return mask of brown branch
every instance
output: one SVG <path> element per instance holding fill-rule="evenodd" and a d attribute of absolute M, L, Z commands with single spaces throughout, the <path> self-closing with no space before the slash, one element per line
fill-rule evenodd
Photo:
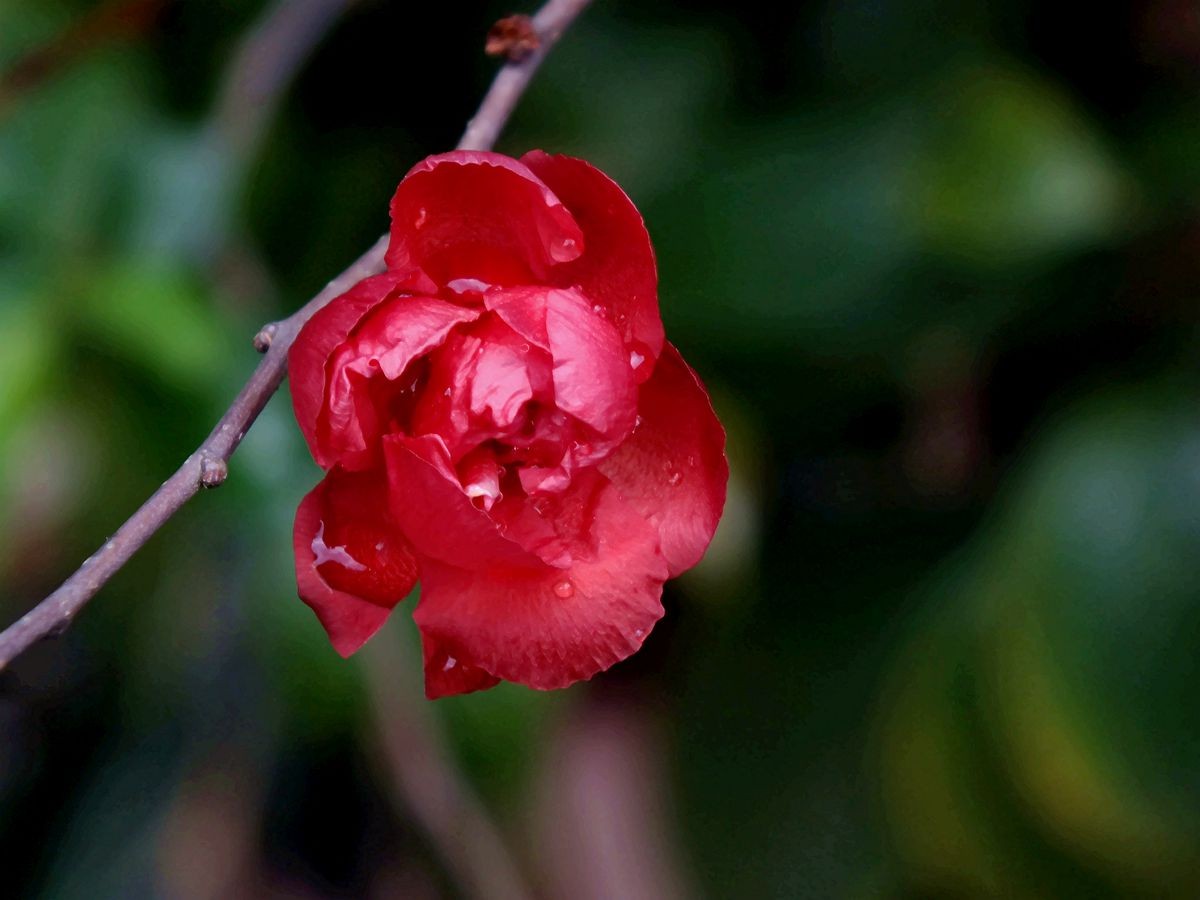
<path fill-rule="evenodd" d="M 251 377 L 205 441 L 117 532 L 56 590 L 0 635 L 0 671 L 38 639 L 61 634 L 99 589 L 202 487 L 216 487 L 225 480 L 228 460 L 286 375 L 287 352 L 301 327 L 320 308 L 361 279 L 382 270 L 386 235 L 291 317 L 265 327 L 255 338 L 255 346 L 266 354 Z M 520 62 L 509 63 L 500 69 L 460 142 L 459 149 L 483 150 L 492 147 L 537 68 L 563 31 L 586 7 L 591 0 L 548 0 L 532 20 L 541 38 L 541 47 Z"/>

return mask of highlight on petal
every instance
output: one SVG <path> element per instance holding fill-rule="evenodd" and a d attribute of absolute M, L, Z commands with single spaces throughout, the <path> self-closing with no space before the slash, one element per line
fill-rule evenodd
<path fill-rule="evenodd" d="M 543 283 L 553 266 L 576 259 L 584 250 L 584 234 L 560 199 L 528 168 L 510 157 L 490 152 L 456 151 L 427 158 L 412 169 L 401 182 L 391 202 L 392 223 L 386 260 L 389 269 L 403 274 L 419 269 L 441 285 L 468 279 L 485 284 Z"/>
<path fill-rule="evenodd" d="M 659 530 L 663 554 L 673 577 L 697 564 L 712 538 L 724 506 L 728 476 L 724 431 L 712 408 L 709 397 L 698 378 L 673 346 L 667 343 L 650 380 L 641 386 L 638 404 L 640 422 L 631 436 L 599 467 L 635 509 Z"/>
<path fill-rule="evenodd" d="M 521 161 L 545 183 L 569 209 L 582 230 L 586 249 L 580 257 L 552 269 L 550 283 L 562 286 L 577 286 L 591 302 L 601 307 L 620 332 L 628 350 L 643 357 L 651 364 L 637 374 L 639 383 L 648 377 L 665 341 L 657 297 L 657 273 L 653 249 L 641 215 L 624 191 L 605 174 L 581 159 L 534 150 L 521 157 Z"/>
<path fill-rule="evenodd" d="M 386 505 L 386 485 L 381 473 L 348 473 L 335 468 L 300 502 L 295 519 L 293 545 L 300 598 L 313 609 L 338 653 L 347 657 L 356 651 L 380 628 L 394 606 L 414 588 L 418 568 L 406 540 L 389 518 Z"/>
<path fill-rule="evenodd" d="M 422 592 L 414 617 L 423 635 L 456 659 L 500 678 L 540 689 L 560 688 L 595 675 L 635 652 L 662 614 L 661 591 L 667 572 L 655 528 L 639 515 L 603 477 L 595 476 L 578 485 L 581 528 L 574 539 L 576 555 L 569 568 L 539 567 L 502 570 L 462 567 L 463 561 L 420 557 Z"/>

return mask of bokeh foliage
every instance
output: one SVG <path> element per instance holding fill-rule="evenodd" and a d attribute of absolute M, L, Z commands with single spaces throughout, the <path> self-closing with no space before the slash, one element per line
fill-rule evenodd
<path fill-rule="evenodd" d="M 1200 892 L 1200 573 L 1200 424 L 1195 357 L 1200 275 L 1200 12 L 1192 2 L 1145 0 L 1090 11 L 1022 1 L 834 0 L 799 5 L 610 1 L 594 7 L 555 51 L 499 147 L 517 154 L 533 146 L 585 156 L 616 178 L 643 209 L 658 251 L 666 330 L 710 384 L 729 431 L 734 473 L 727 519 L 705 565 L 667 589 L 668 615 L 639 656 L 591 684 L 548 696 L 509 686 L 435 705 L 460 764 L 511 832 L 521 835 L 556 728 L 595 700 L 653 710 L 680 856 L 693 890 L 711 897 L 1191 897 Z M 173 0 L 149 30 L 96 45 L 0 103 L 0 610 L 11 621 L 91 552 L 201 439 L 255 362 L 248 337 L 322 286 L 385 227 L 388 192 L 413 161 L 452 145 L 492 71 L 478 46 L 499 5 L 355 3 L 313 53 L 250 150 L 232 140 L 216 113 L 233 52 L 261 4 Z M 170 853 L 183 797 L 215 764 L 253 811 L 250 844 L 282 882 L 333 897 L 366 893 L 396 859 L 415 860 L 436 893 L 455 889 L 417 829 L 383 801 L 359 667 L 338 659 L 293 591 L 290 515 L 316 477 L 281 394 L 249 435 L 222 490 L 197 498 L 107 589 L 66 638 L 37 648 L 0 681 L 0 892 L 58 897 L 168 895 L 185 865 Z M 84 0 L 1 0 L 0 73 L 88 12 Z M 380 639 L 415 648 L 404 608 Z"/>

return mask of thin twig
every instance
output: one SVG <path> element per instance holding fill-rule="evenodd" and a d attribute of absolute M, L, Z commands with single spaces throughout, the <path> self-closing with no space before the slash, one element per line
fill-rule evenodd
<path fill-rule="evenodd" d="M 255 346 L 266 353 L 256 370 L 206 440 L 113 536 L 55 591 L 0 635 L 0 671 L 38 639 L 62 633 L 98 590 L 202 487 L 216 487 L 225 480 L 228 460 L 286 375 L 287 352 L 303 324 L 320 308 L 363 278 L 383 270 L 386 235 L 291 317 L 265 327 L 255 338 Z M 522 61 L 506 64 L 498 73 L 459 143 L 459 149 L 488 150 L 494 143 L 540 63 L 566 27 L 583 11 L 591 0 L 548 0 L 533 19 L 541 38 L 541 47 Z"/>

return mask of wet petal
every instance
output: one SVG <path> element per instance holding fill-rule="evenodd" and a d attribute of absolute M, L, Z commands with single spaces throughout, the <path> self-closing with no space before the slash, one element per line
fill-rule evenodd
<path fill-rule="evenodd" d="M 398 272 L 423 271 L 440 285 L 466 278 L 489 284 L 517 284 L 544 281 L 552 267 L 577 258 L 584 249 L 582 232 L 564 205 L 525 165 L 504 155 L 489 152 L 457 151 L 427 158 L 412 169 L 398 187 L 391 204 L 392 223 L 387 258 L 388 268 Z"/>
<path fill-rule="evenodd" d="M 482 690 L 495 686 L 500 680 L 481 669 L 471 666 L 449 654 L 436 640 L 423 636 L 422 641 L 425 678 L 425 692 L 428 699 L 432 699 Z"/>
<path fill-rule="evenodd" d="M 652 365 L 661 350 L 664 338 L 657 297 L 657 275 L 653 250 L 642 217 L 630 199 L 615 182 L 584 160 L 532 150 L 520 160 L 545 182 L 569 209 L 583 231 L 586 251 L 577 259 L 553 268 L 550 283 L 563 286 L 577 286 L 592 303 L 599 304 L 617 327 L 627 348 L 646 357 Z M 641 382 L 648 377 L 653 365 L 638 375 Z"/>
<path fill-rule="evenodd" d="M 422 592 L 414 617 L 422 632 L 456 659 L 503 679 L 542 689 L 559 688 L 589 677 L 636 652 L 663 611 L 659 597 L 668 570 L 659 550 L 656 530 L 630 507 L 605 479 L 599 477 L 581 488 L 580 509 L 586 509 L 590 522 L 574 541 L 577 554 L 568 570 L 545 566 L 502 571 L 465 567 L 452 561 L 421 558 Z"/>
<path fill-rule="evenodd" d="M 637 389 L 627 353 L 615 328 L 592 310 L 583 297 L 574 291 L 553 291 L 547 295 L 546 326 L 554 368 L 555 406 L 596 430 L 601 441 L 617 443 L 630 433 L 636 418 Z"/>
<path fill-rule="evenodd" d="M 725 435 L 702 383 L 671 344 L 666 344 L 651 379 L 641 386 L 638 406 L 641 423 L 613 455 L 599 465 L 600 470 L 617 486 L 623 496 L 660 531 L 663 554 L 669 563 L 671 578 L 698 563 L 710 542 L 724 506 L 729 467 L 724 453 Z"/>
<path fill-rule="evenodd" d="M 361 647 L 382 625 L 394 606 L 412 590 L 416 579 L 416 564 L 406 541 L 388 515 L 386 504 L 386 485 L 381 473 L 348 473 L 336 468 L 301 501 L 296 514 L 293 542 L 300 599 L 313 609 L 338 653 L 347 657 Z"/>

